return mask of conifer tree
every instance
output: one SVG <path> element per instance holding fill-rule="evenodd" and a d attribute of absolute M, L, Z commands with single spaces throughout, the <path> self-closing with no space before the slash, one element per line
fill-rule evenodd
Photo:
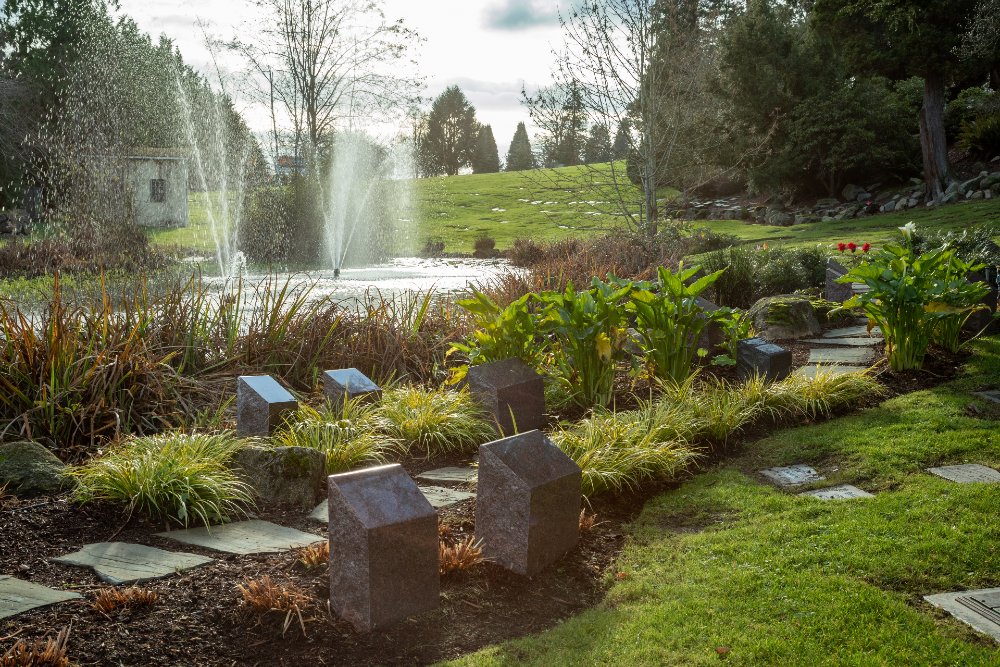
<path fill-rule="evenodd" d="M 591 128 L 584 149 L 583 160 L 585 164 L 592 164 L 608 162 L 612 159 L 612 147 L 609 129 L 604 123 L 595 123 Z"/>
<path fill-rule="evenodd" d="M 457 175 L 460 169 L 470 165 L 476 152 L 479 127 L 475 114 L 475 109 L 458 86 L 451 86 L 435 99 L 427 119 L 427 132 L 420 146 L 421 161 L 430 173 L 444 173 L 448 175 Z"/>
<path fill-rule="evenodd" d="M 536 164 L 524 122 L 520 122 L 518 125 L 507 154 L 506 163 L 506 171 L 521 171 L 535 168 Z"/>
<path fill-rule="evenodd" d="M 617 160 L 622 160 L 627 158 L 630 145 L 630 131 L 628 119 L 623 119 L 619 124 L 611 151 L 612 159 Z"/>
<path fill-rule="evenodd" d="M 473 173 L 496 173 L 500 171 L 500 164 L 497 145 L 490 125 L 482 125 L 479 130 L 476 148 L 472 161 L 472 165 Z"/>

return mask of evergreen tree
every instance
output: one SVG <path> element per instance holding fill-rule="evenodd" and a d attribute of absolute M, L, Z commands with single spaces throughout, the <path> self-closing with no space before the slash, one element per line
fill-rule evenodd
<path fill-rule="evenodd" d="M 476 150 L 472 162 L 472 168 L 474 173 L 496 173 L 500 171 L 500 162 L 496 142 L 490 125 L 485 125 L 480 127 L 478 135 Z"/>
<path fill-rule="evenodd" d="M 612 159 L 617 160 L 622 160 L 627 158 L 630 146 L 630 125 L 628 119 L 623 119 L 619 124 L 611 151 Z"/>
<path fill-rule="evenodd" d="M 597 123 L 592 126 L 586 143 L 584 149 L 584 164 L 592 164 L 608 162 L 612 159 L 612 147 L 609 129 L 604 123 Z"/>
<path fill-rule="evenodd" d="M 506 171 L 519 171 L 532 169 L 536 167 L 536 164 L 524 122 L 520 122 L 517 127 L 516 131 L 510 145 L 506 159 Z"/>
<path fill-rule="evenodd" d="M 420 148 L 421 154 L 421 162 L 430 173 L 457 175 L 460 169 L 470 165 L 476 153 L 479 131 L 479 125 L 476 119 L 475 110 L 458 86 L 451 86 L 435 99 L 427 119 L 427 131 Z"/>

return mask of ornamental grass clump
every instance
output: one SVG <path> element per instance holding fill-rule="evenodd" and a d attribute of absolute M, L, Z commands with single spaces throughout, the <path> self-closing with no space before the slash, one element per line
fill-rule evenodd
<path fill-rule="evenodd" d="M 812 377 L 801 374 L 794 374 L 778 382 L 767 384 L 758 380 L 752 381 L 762 386 L 759 392 L 746 392 L 759 395 L 762 407 L 776 422 L 788 418 L 794 419 L 801 418 L 815 419 L 828 416 L 839 408 L 856 405 L 861 401 L 886 395 L 886 388 L 869 372 L 841 373 L 820 366 Z M 747 387 L 755 385 L 748 383 Z"/>
<path fill-rule="evenodd" d="M 579 465 L 582 471 L 582 491 L 587 497 L 609 491 L 617 492 L 638 490 L 645 482 L 669 480 L 678 477 L 698 456 L 698 448 L 675 437 L 677 433 L 687 431 L 692 425 L 671 423 L 662 420 L 680 417 L 682 413 L 665 411 L 655 404 L 647 404 L 638 410 L 615 412 L 599 410 L 586 419 L 574 424 L 558 428 L 551 436 L 554 443 Z"/>
<path fill-rule="evenodd" d="M 399 443 L 402 451 L 415 454 L 421 454 L 429 458 L 443 454 L 472 451 L 480 445 L 493 439 L 497 435 L 494 427 L 486 419 L 480 408 L 466 388 L 456 392 L 445 387 L 433 389 L 416 386 L 398 386 L 385 391 L 378 413 L 380 430 Z"/>
<path fill-rule="evenodd" d="M 747 392 L 744 386 L 723 380 L 713 380 L 701 381 L 696 373 L 681 383 L 668 384 L 664 387 L 663 400 L 681 405 L 691 416 L 693 427 L 693 439 L 725 447 L 732 436 L 738 433 L 748 424 L 756 419 L 762 413 L 762 406 L 752 392 Z"/>
<path fill-rule="evenodd" d="M 282 446 L 305 447 L 322 451 L 326 456 L 326 469 L 328 474 L 335 474 L 368 465 L 385 463 L 390 452 L 399 450 L 399 441 L 378 431 L 380 424 L 378 406 L 362 398 L 355 398 L 344 401 L 343 405 L 333 405 L 328 402 L 317 409 L 304 404 L 287 419 L 285 425 L 273 437 L 273 441 Z"/>
<path fill-rule="evenodd" d="M 79 482 L 75 498 L 82 503 L 97 500 L 126 504 L 130 513 L 136 511 L 147 516 L 186 526 L 197 523 L 209 525 L 245 514 L 245 507 L 253 502 L 253 491 L 227 465 L 233 455 L 243 444 L 229 433 L 191 434 L 173 432 L 153 436 L 129 437 L 113 445 L 102 455 L 75 469 L 71 473 Z"/>
<path fill-rule="evenodd" d="M 986 293 L 983 283 L 970 283 L 965 279 L 966 273 L 979 267 L 968 265 L 957 258 L 954 250 L 941 248 L 916 255 L 909 241 L 916 228 L 911 223 L 901 228 L 906 245 L 887 244 L 868 261 L 854 268 L 837 282 L 849 284 L 861 282 L 868 286 L 868 291 L 855 295 L 844 303 L 844 308 L 862 307 L 872 326 L 879 326 L 884 336 L 890 368 L 895 371 L 915 370 L 921 368 L 929 344 L 939 326 L 944 328 L 938 333 L 945 345 L 957 349 L 959 329 L 970 314 L 980 309 L 979 302 Z"/>

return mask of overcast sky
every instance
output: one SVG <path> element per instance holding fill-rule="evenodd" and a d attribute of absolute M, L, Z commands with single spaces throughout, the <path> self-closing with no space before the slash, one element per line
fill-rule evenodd
<path fill-rule="evenodd" d="M 518 122 L 529 121 L 527 111 L 520 103 L 520 92 L 523 84 L 530 90 L 550 80 L 553 47 L 561 43 L 556 0 L 384 0 L 387 19 L 402 18 L 426 40 L 420 47 L 418 61 L 427 84 L 425 96 L 434 97 L 450 85 L 458 84 L 476 108 L 479 121 L 492 126 L 502 160 Z M 238 0 L 121 0 L 122 10 L 134 18 L 141 28 L 155 36 L 165 34 L 175 41 L 186 61 L 206 73 L 210 73 L 210 59 L 198 21 L 205 22 L 211 35 L 228 39 L 243 30 L 252 14 L 251 3 Z M 265 131 L 270 124 L 264 111 L 245 108 L 244 114 L 255 130 Z M 222 68 L 239 68 L 238 62 L 227 60 Z M 240 37 L 247 40 L 251 35 L 240 32 Z"/>

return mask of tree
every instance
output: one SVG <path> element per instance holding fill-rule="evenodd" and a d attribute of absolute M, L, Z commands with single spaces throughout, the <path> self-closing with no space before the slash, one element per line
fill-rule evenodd
<path fill-rule="evenodd" d="M 574 166 L 582 163 L 588 122 L 581 86 L 576 80 L 566 82 L 539 89 L 533 97 L 522 91 L 522 95 L 528 107 L 533 121 L 542 130 L 538 137 L 544 162 L 548 166 Z"/>
<path fill-rule="evenodd" d="M 427 130 L 421 146 L 421 151 L 424 157 L 421 162 L 434 173 L 444 173 L 448 175 L 457 175 L 460 169 L 470 165 L 476 153 L 479 125 L 476 119 L 475 110 L 458 86 L 450 86 L 433 101 L 431 110 L 427 118 Z"/>
<path fill-rule="evenodd" d="M 954 179 L 949 161 L 945 124 L 946 88 L 964 66 L 959 54 L 966 27 L 974 21 L 978 0 L 817 0 L 812 14 L 818 26 L 841 39 L 852 68 L 859 73 L 878 73 L 897 79 L 919 76 L 924 81 L 923 104 L 918 116 L 925 182 L 929 198 L 940 199 Z"/>
<path fill-rule="evenodd" d="M 419 78 L 409 72 L 410 50 L 420 37 L 400 20 L 388 22 L 379 0 L 255 0 L 264 17 L 259 34 L 252 39 L 234 39 L 227 45 L 248 60 L 258 102 L 271 103 L 276 100 L 291 127 L 293 150 L 317 162 L 317 154 L 339 126 L 392 113 L 412 103 L 421 85 Z"/>
<path fill-rule="evenodd" d="M 519 122 L 511 142 L 507 153 L 505 167 L 506 171 L 521 171 L 533 169 L 536 167 L 535 159 L 524 122 Z"/>
<path fill-rule="evenodd" d="M 496 173 L 500 171 L 500 164 L 497 145 L 490 125 L 480 126 L 478 134 L 476 149 L 472 161 L 472 165 L 473 173 Z"/>
<path fill-rule="evenodd" d="M 631 142 L 631 137 L 628 118 L 624 118 L 619 122 L 611 152 L 612 152 L 612 159 L 617 160 L 623 160 L 627 158 Z"/>
<path fill-rule="evenodd" d="M 587 164 L 603 163 L 608 162 L 612 159 L 612 145 L 608 126 L 603 123 L 595 123 L 591 128 L 584 150 L 583 161 Z"/>

